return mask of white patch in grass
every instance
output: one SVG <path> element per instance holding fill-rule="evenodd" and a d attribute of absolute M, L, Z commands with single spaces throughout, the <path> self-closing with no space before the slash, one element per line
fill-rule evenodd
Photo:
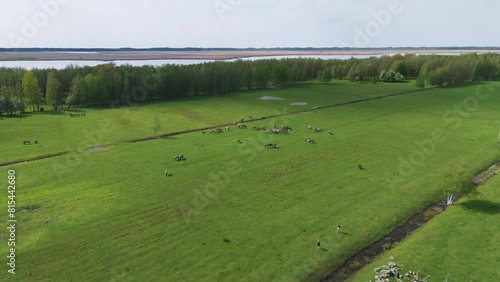
<path fill-rule="evenodd" d="M 263 97 L 259 97 L 259 99 L 264 100 L 287 100 L 285 99 L 280 97 L 270 96 L 261 96 Z"/>

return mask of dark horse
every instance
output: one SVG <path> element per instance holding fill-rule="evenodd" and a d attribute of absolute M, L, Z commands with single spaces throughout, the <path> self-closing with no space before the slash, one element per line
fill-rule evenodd
<path fill-rule="evenodd" d="M 267 143 L 269 144 L 265 144 L 265 148 L 277 148 L 277 144 L 275 143 Z"/>

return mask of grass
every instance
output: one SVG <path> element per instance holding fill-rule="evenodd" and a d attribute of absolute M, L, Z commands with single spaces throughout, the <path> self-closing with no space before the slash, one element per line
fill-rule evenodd
<path fill-rule="evenodd" d="M 452 206 L 444 213 L 439 215 L 393 249 L 387 252 L 352 277 L 349 281 L 366 281 L 374 276 L 373 269 L 382 265 L 387 262 L 390 256 L 394 256 L 397 263 L 407 269 L 421 272 L 425 276 L 430 275 L 430 281 L 455 281 L 496 281 L 500 276 L 500 272 L 497 266 L 500 262 L 500 250 L 498 246 L 499 237 L 498 226 L 498 220 L 500 213 L 500 198 L 497 188 L 500 184 L 500 177 L 495 176 L 477 189 L 481 193 L 473 198 L 465 198 L 460 200 Z"/>
<path fill-rule="evenodd" d="M 164 132 L 195 128 L 241 118 L 269 114 L 290 102 L 305 101 L 311 106 L 329 105 L 355 98 L 364 98 L 402 91 L 403 84 L 393 86 L 342 84 L 327 85 L 312 83 L 289 89 L 239 93 L 232 97 L 198 98 L 112 110 L 85 109 L 86 117 L 79 119 L 42 113 L 20 120 L 3 118 L 0 123 L 7 138 L 0 141 L 8 151 L 1 151 L 8 160 L 47 152 L 16 151 L 37 149 L 11 141 L 26 133 L 35 134 L 54 151 L 70 148 L 82 138 L 78 130 L 93 129 L 100 120 L 109 120 L 116 129 L 103 135 L 100 145 L 108 145 L 107 150 L 96 152 L 84 150 L 73 154 L 0 168 L 0 175 L 6 175 L 6 170 L 15 169 L 17 177 L 17 207 L 25 207 L 18 215 L 18 275 L 9 279 L 46 281 L 97 280 L 128 281 L 271 281 L 316 280 L 340 265 L 352 254 L 376 240 L 417 211 L 445 193 L 439 183 L 444 166 L 455 158 L 468 158 L 472 167 L 478 168 L 490 163 L 498 154 L 498 91 L 461 122 L 460 128 L 453 128 L 442 119 L 446 110 L 470 97 L 478 85 L 448 89 L 437 89 L 401 96 L 257 121 L 250 126 L 290 125 L 294 128 L 290 136 L 259 133 L 250 129 L 235 129 L 216 135 L 197 132 L 134 144 L 115 142 L 152 134 L 150 127 L 154 116 L 163 110 L 198 113 L 162 116 L 174 117 Z M 414 172 L 401 183 L 391 187 L 386 180 L 386 172 L 398 170 L 400 158 L 408 158 L 418 147 L 415 142 L 430 138 L 437 127 L 443 130 L 446 141 L 436 145 L 435 152 L 414 168 Z M 287 101 L 261 101 L 256 98 L 265 95 L 287 97 Z M 264 149 L 263 143 L 276 142 L 278 149 Z M 307 125 L 324 129 L 323 133 L 311 133 Z M 183 153 L 187 161 L 175 162 L 172 157 Z M 50 129 L 46 124 L 50 119 L 61 124 Z M 318 144 L 308 144 L 303 140 L 312 136 Z M 123 125 L 119 118 L 126 114 L 130 122 Z M 341 223 L 343 233 L 336 234 L 336 223 Z M 0 238 L 7 238 L 6 229 L 0 229 Z M 167 178 L 163 172 L 166 166 L 172 175 Z M 2 252 L 7 252 L 6 243 L 1 241 Z M 0 209 L 6 209 L 6 201 L 0 201 Z M 318 237 L 322 241 L 321 250 L 316 247 Z M 24 125 L 11 129 L 16 122 Z M 497 89 L 500 83 L 489 83 Z"/>
<path fill-rule="evenodd" d="M 7 163 L 67 151 L 75 150 L 79 143 L 87 143 L 88 139 L 97 140 L 99 144 L 113 144 L 120 141 L 124 141 L 154 136 L 153 128 L 155 117 L 159 118 L 162 128 L 158 133 L 163 134 L 185 130 L 228 124 L 253 116 L 254 118 L 303 110 L 318 106 L 332 105 L 349 101 L 369 98 L 407 91 L 415 87 L 411 84 L 354 85 L 346 82 L 336 82 L 332 84 L 322 84 L 313 82 L 300 85 L 296 87 L 261 91 L 249 91 L 216 96 L 203 96 L 172 100 L 167 102 L 143 104 L 130 107 L 115 108 L 105 107 L 90 109 L 71 109 L 66 112 L 55 112 L 49 111 L 13 117 L 0 116 L 0 131 L 3 135 L 0 139 L 0 147 L 14 149 L 2 151 L 0 155 L 0 163 Z M 268 95 L 287 98 L 283 101 L 262 101 L 259 97 Z M 35 140 L 41 143 L 37 146 L 20 146 L 24 140 Z M 111 128 L 102 134 L 102 139 L 99 133 L 100 123 L 104 129 L 109 124 Z M 289 104 L 297 101 L 309 103 L 305 106 L 290 106 Z M 76 113 L 85 112 L 85 117 L 70 117 L 68 113 Z"/>

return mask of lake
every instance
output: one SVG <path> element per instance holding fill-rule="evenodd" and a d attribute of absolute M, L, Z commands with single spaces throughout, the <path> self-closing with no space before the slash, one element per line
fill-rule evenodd
<path fill-rule="evenodd" d="M 179 65 L 190 65 L 216 61 L 214 60 L 192 59 L 168 59 L 166 60 L 125 60 L 103 61 L 85 61 L 81 60 L 75 61 L 62 60 L 32 61 L 0 61 L 0 67 L 13 68 L 38 69 L 48 69 L 52 68 L 57 69 L 63 69 L 70 65 L 77 67 L 92 66 L 103 64 L 113 63 L 116 65 L 121 65 L 142 66 L 147 65 L 156 66 L 160 66 L 168 64 Z M 391 53 L 386 53 L 388 54 L 360 55 L 295 55 L 273 56 L 260 56 L 226 60 L 220 60 L 229 62 L 239 60 L 250 60 L 250 61 L 266 59 L 306 58 L 321 59 L 325 60 L 332 59 L 343 59 L 358 58 L 360 59 L 372 57 L 380 57 L 386 55 L 391 56 L 395 54 Z M 438 55 L 460 55 L 456 53 L 443 54 Z"/>

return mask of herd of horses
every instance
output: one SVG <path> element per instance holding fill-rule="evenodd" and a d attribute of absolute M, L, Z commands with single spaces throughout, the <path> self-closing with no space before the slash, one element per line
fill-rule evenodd
<path fill-rule="evenodd" d="M 69 113 L 70 117 L 80 117 L 85 116 L 85 113 Z"/>
<path fill-rule="evenodd" d="M 28 140 L 24 140 L 23 143 L 23 145 L 31 145 L 30 141 Z M 33 142 L 33 144 L 38 144 L 38 141 L 35 139 Z"/>
<path fill-rule="evenodd" d="M 292 127 L 288 125 L 276 126 L 276 125 L 272 128 L 260 127 L 256 126 L 252 127 L 253 130 L 258 131 L 266 131 L 267 134 L 280 134 L 289 135 L 292 130 Z M 233 122 L 233 125 L 237 126 L 237 128 L 246 130 L 247 126 L 243 119 L 239 122 Z M 222 127 L 217 127 L 209 131 L 209 132 L 213 134 L 220 134 L 224 131 Z M 264 148 L 269 149 L 273 149 L 278 148 L 277 143 L 268 143 L 264 144 Z M 312 132 L 317 133 L 322 132 L 322 129 L 317 127 L 307 126 Z M 186 160 L 183 155 L 175 155 L 174 158 L 175 161 L 179 161 Z M 312 144 L 316 144 L 315 140 L 311 137 L 305 138 L 305 142 Z M 230 126 L 224 126 L 225 131 L 230 131 Z M 165 175 L 169 177 L 168 170 L 169 169 L 165 169 Z M 331 135 L 335 135 L 334 134 L 331 129 L 327 132 Z M 362 165 L 358 165 L 358 169 L 364 169 Z M 237 139 L 238 144 L 244 143 L 239 139 Z M 204 134 L 206 133 L 203 129 L 200 133 Z M 254 119 L 251 116 L 250 119 Z"/>

